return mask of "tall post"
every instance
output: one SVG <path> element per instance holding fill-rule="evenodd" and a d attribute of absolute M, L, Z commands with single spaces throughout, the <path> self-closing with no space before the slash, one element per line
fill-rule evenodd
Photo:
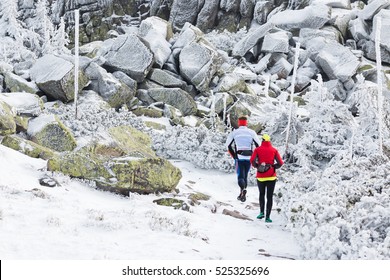
<path fill-rule="evenodd" d="M 296 80 L 299 57 L 300 44 L 299 41 L 296 45 L 293 72 L 292 80 L 290 90 L 290 109 L 288 118 L 288 122 L 286 132 L 286 141 L 285 152 L 287 155 L 288 149 L 288 144 L 290 133 L 291 120 L 292 116 L 293 103 L 294 91 Z"/>
<path fill-rule="evenodd" d="M 382 127 L 383 117 L 382 113 L 383 105 L 383 92 L 382 87 L 383 83 L 382 79 L 381 54 L 380 44 L 381 40 L 381 24 L 382 26 L 381 16 L 377 16 L 376 24 L 375 43 L 376 58 L 377 72 L 377 80 L 378 102 L 378 120 L 379 140 L 379 153 L 383 155 L 383 142 Z"/>
<path fill-rule="evenodd" d="M 76 9 L 75 12 L 75 53 L 74 70 L 75 68 L 74 77 L 74 97 L 75 115 L 76 120 L 78 117 L 78 112 L 77 103 L 78 95 L 79 87 L 78 89 L 79 71 L 79 9 Z"/>

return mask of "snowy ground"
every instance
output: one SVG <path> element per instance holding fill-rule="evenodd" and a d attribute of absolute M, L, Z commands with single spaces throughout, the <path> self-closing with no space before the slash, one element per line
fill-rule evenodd
<path fill-rule="evenodd" d="M 187 199 L 189 193 L 199 191 L 212 197 L 209 201 L 202 201 L 200 205 L 192 206 L 189 212 L 155 204 L 153 200 L 162 197 L 169 197 L 173 194 L 152 195 L 144 196 L 134 194 L 129 197 L 123 197 L 110 193 L 96 190 L 87 184 L 56 174 L 55 179 L 60 183 L 60 187 L 50 188 L 39 185 L 38 181 L 45 173 L 46 161 L 34 159 L 0 145 L 0 259 L 36 259 L 42 260 L 57 259 L 92 260 L 96 259 L 129 260 L 154 259 L 200 260 L 217 259 L 231 260 L 278 259 L 299 259 L 300 250 L 291 233 L 285 229 L 285 222 L 283 216 L 274 211 L 272 217 L 274 224 L 265 224 L 263 220 L 255 220 L 258 213 L 258 191 L 256 186 L 249 187 L 247 202 L 243 203 L 236 200 L 238 189 L 236 185 L 235 175 L 195 168 L 192 164 L 182 161 L 172 161 L 175 165 L 181 168 L 183 177 L 178 186 L 180 191 L 177 198 Z M 222 214 L 223 209 L 239 211 L 253 220 L 243 220 Z M 217 209 L 216 213 L 212 213 L 211 209 Z"/>

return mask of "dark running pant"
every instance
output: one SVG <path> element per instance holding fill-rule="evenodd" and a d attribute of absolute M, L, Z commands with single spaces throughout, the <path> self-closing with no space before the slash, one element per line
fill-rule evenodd
<path fill-rule="evenodd" d="M 247 187 L 247 183 L 248 175 L 251 165 L 249 160 L 236 160 L 236 169 L 238 181 L 238 184 L 241 189 L 242 190 L 246 188 Z"/>
<path fill-rule="evenodd" d="M 273 197 L 276 181 L 276 180 L 269 181 L 265 181 L 261 182 L 257 180 L 258 187 L 259 191 L 259 196 L 260 212 L 264 214 L 265 202 L 265 193 L 267 197 L 266 212 L 266 218 L 269 218 L 271 213 L 273 202 Z"/>

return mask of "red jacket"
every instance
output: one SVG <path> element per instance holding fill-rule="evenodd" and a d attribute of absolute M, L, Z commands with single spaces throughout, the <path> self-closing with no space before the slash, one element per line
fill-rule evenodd
<path fill-rule="evenodd" d="M 256 176 L 259 181 L 263 181 L 276 180 L 276 168 L 274 167 L 275 163 L 280 168 L 284 163 L 277 149 L 272 146 L 271 142 L 267 141 L 262 141 L 261 146 L 257 147 L 254 151 L 250 159 L 251 164 L 256 168 L 257 164 L 264 163 L 273 165 L 270 169 L 263 173 L 257 172 Z M 257 157 L 259 160 L 255 161 Z"/>

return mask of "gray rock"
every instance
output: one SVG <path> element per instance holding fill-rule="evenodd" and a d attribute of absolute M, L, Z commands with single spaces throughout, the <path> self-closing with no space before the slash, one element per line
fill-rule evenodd
<path fill-rule="evenodd" d="M 11 108 L 8 104 L 1 100 L 0 101 L 0 135 L 4 135 L 13 134 L 16 132 L 16 124 L 14 118 L 14 113 L 13 113 Z"/>
<path fill-rule="evenodd" d="M 0 99 L 6 103 L 14 109 L 17 115 L 21 116 L 30 117 L 34 117 L 39 116 L 42 112 L 44 107 L 43 102 L 38 95 L 30 93 L 24 92 L 14 92 L 10 93 L 0 93 Z"/>
<path fill-rule="evenodd" d="M 198 42 L 193 42 L 184 47 L 180 53 L 179 59 L 180 65 L 179 63 L 181 74 L 185 79 L 196 87 L 200 92 L 204 93 L 209 91 L 209 84 L 215 74 L 222 63 L 222 59 L 219 53 L 206 42 L 202 40 Z"/>
<path fill-rule="evenodd" d="M 272 53 L 276 52 L 283 53 L 288 53 L 289 49 L 289 41 L 292 37 L 292 33 L 281 30 L 272 30 L 267 34 L 265 35 L 261 49 L 264 52 L 268 52 Z"/>
<path fill-rule="evenodd" d="M 166 21 L 157 17 L 150 17 L 142 21 L 138 31 L 138 35 L 146 41 L 154 55 L 155 62 L 160 69 L 165 63 L 168 59 L 171 54 L 171 44 L 167 40 L 172 36 L 172 32 L 171 25 Z"/>
<path fill-rule="evenodd" d="M 349 0 L 312 0 L 310 4 L 312 5 L 315 4 L 324 4 L 330 7 L 335 8 L 350 9 L 351 7 L 351 1 Z"/>
<path fill-rule="evenodd" d="M 178 58 L 180 51 L 174 51 L 177 49 L 181 49 L 188 45 L 189 44 L 195 41 L 198 41 L 203 38 L 204 34 L 199 28 L 188 23 L 186 23 L 183 27 L 178 37 L 172 47 L 173 51 L 173 57 Z"/>
<path fill-rule="evenodd" d="M 118 108 L 130 101 L 135 95 L 136 87 L 130 88 L 124 83 L 117 79 L 113 74 L 109 73 L 103 68 L 92 62 L 89 67 L 85 71 L 91 81 L 90 86 L 89 84 L 90 89 L 98 93 L 113 108 Z"/>
<path fill-rule="evenodd" d="M 114 77 L 118 79 L 118 80 L 122 82 L 126 85 L 131 89 L 136 91 L 137 89 L 137 82 L 131 78 L 123 72 L 119 71 L 116 71 L 112 73 Z"/>
<path fill-rule="evenodd" d="M 217 19 L 218 9 L 220 0 L 210 0 L 208 1 L 204 1 L 204 5 L 201 9 L 197 18 L 196 26 L 200 29 L 204 31 L 206 31 L 209 29 L 213 28 Z"/>
<path fill-rule="evenodd" d="M 14 74 L 10 72 L 6 72 L 4 81 L 6 86 L 10 91 L 11 92 L 26 92 L 35 94 L 39 92 L 39 89 L 35 82 L 30 82 L 23 78 L 18 75 Z"/>
<path fill-rule="evenodd" d="M 68 102 L 74 99 L 74 65 L 67 59 L 49 54 L 38 59 L 30 71 L 31 78 L 44 93 L 50 97 L 64 102 Z M 88 84 L 88 80 L 82 71 L 79 71 L 79 90 L 81 91 L 83 87 Z"/>
<path fill-rule="evenodd" d="M 296 91 L 300 91 L 310 84 L 313 77 L 315 77 L 319 72 L 319 70 L 315 63 L 309 58 L 306 61 L 302 66 L 297 69 L 297 73 L 296 80 L 295 89 Z"/>
<path fill-rule="evenodd" d="M 164 87 L 173 88 L 180 88 L 184 90 L 188 84 L 184 81 L 176 77 L 171 73 L 169 71 L 157 69 L 153 69 L 149 72 L 148 79 Z"/>
<path fill-rule="evenodd" d="M 343 101 L 346 99 L 347 95 L 347 93 L 342 83 L 338 80 L 332 80 L 325 82 L 324 85 L 328 90 L 328 92 L 332 94 L 335 98 L 337 100 Z"/>
<path fill-rule="evenodd" d="M 293 65 L 287 61 L 287 59 L 283 57 L 282 57 L 269 69 L 268 73 L 272 75 L 275 74 L 277 75 L 279 79 L 281 78 L 285 78 L 284 79 L 288 77 L 293 68 Z"/>
<path fill-rule="evenodd" d="M 121 71 L 125 73 L 138 82 L 142 82 L 145 78 L 152 66 L 154 61 L 153 54 L 149 48 L 144 44 L 138 36 L 133 34 L 127 35 L 122 35 L 117 38 L 113 43 L 109 51 L 104 55 L 105 60 L 104 66 L 113 71 Z"/>
<path fill-rule="evenodd" d="M 263 37 L 275 26 L 271 23 L 268 22 L 256 28 L 250 30 L 247 35 L 238 42 L 236 44 L 233 49 L 232 54 L 234 56 L 239 56 L 243 57 L 247 52 L 257 44 L 259 40 L 263 38 Z"/>
<path fill-rule="evenodd" d="M 286 10 L 273 15 L 268 21 L 268 22 L 273 24 L 282 29 L 290 31 L 296 29 L 309 28 L 318 29 L 322 27 L 330 20 L 331 12 L 331 7 L 324 5 L 313 5 L 305 8 L 301 10 Z"/>
<path fill-rule="evenodd" d="M 359 17 L 363 19 L 364 20 L 372 20 L 375 14 L 376 14 L 383 9 L 384 9 L 390 6 L 390 2 L 387 0 L 372 0 L 374 1 L 370 1 L 360 12 Z"/>
<path fill-rule="evenodd" d="M 381 17 L 381 26 L 380 39 L 380 43 L 381 47 L 387 49 L 385 50 L 390 51 L 390 10 L 382 10 L 376 15 L 375 15 L 373 23 L 373 31 L 371 35 L 371 39 L 375 42 L 377 26 L 377 21 L 378 17 Z"/>
<path fill-rule="evenodd" d="M 357 58 L 349 49 L 344 47 L 340 44 L 336 44 L 327 44 L 319 53 L 316 60 L 316 64 L 323 70 L 330 79 L 337 79 L 343 82 L 347 81 L 349 79 L 354 75 L 355 75 L 359 65 L 360 64 Z"/>
<path fill-rule="evenodd" d="M 372 60 L 376 60 L 375 42 L 368 40 L 360 40 L 358 43 L 358 47 L 360 47 L 361 48 L 363 52 L 365 57 Z M 390 52 L 388 51 L 384 48 L 380 48 L 382 62 L 390 63 Z"/>
<path fill-rule="evenodd" d="M 181 30 L 186 22 L 188 22 L 192 24 L 194 24 L 198 14 L 198 1 L 188 0 L 175 0 L 173 3 L 169 19 L 169 22 L 171 22 L 174 31 L 178 31 Z"/>
<path fill-rule="evenodd" d="M 359 17 L 355 19 L 354 19 L 349 22 L 349 30 L 351 34 L 355 41 L 358 41 L 362 39 L 366 39 L 366 40 L 370 39 L 369 32 L 369 27 L 365 21 Z"/>
<path fill-rule="evenodd" d="M 77 145 L 76 141 L 71 131 L 67 127 L 66 128 L 56 115 L 45 115 L 41 114 L 41 115 L 34 119 L 30 120 L 28 127 L 27 133 L 31 141 L 47 148 L 60 152 L 73 150 Z"/>
<path fill-rule="evenodd" d="M 262 1 L 256 1 L 253 18 L 257 23 L 261 25 L 267 22 L 267 18 L 270 13 L 274 8 L 273 1 L 269 0 L 264 0 Z"/>
<path fill-rule="evenodd" d="M 148 90 L 148 94 L 150 98 L 151 98 L 156 102 L 163 102 L 172 106 L 178 109 L 185 115 L 192 115 L 196 114 L 197 108 L 196 104 L 192 97 L 188 93 L 183 90 L 179 88 L 155 88 Z"/>

